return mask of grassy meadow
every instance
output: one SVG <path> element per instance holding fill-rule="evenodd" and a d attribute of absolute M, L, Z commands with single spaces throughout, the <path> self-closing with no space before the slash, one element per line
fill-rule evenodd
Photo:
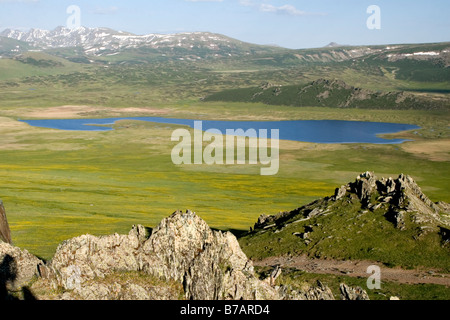
<path fill-rule="evenodd" d="M 169 140 L 176 126 L 135 121 L 121 121 L 115 124 L 114 131 L 98 132 L 63 131 L 31 127 L 14 119 L 33 114 L 52 115 L 53 108 L 42 109 L 10 108 L 1 112 L 7 115 L 0 117 L 1 149 L 0 177 L 2 198 L 6 207 L 15 245 L 47 259 L 51 258 L 57 245 L 63 240 L 86 233 L 97 235 L 128 232 L 133 224 L 142 224 L 153 228 L 162 219 L 178 209 L 195 211 L 214 228 L 223 229 L 248 230 L 262 213 L 271 214 L 294 209 L 315 199 L 333 194 L 335 188 L 355 179 L 356 175 L 364 171 L 373 170 L 380 176 L 396 176 L 404 171 L 417 179 L 425 192 L 434 200 L 450 201 L 448 190 L 448 178 L 442 173 L 448 170 L 448 153 L 439 148 L 432 153 L 409 152 L 405 145 L 437 140 L 429 135 L 445 134 L 445 117 L 441 114 L 425 114 L 413 110 L 406 118 L 401 111 L 390 111 L 389 121 L 403 120 L 410 123 L 420 123 L 425 128 L 415 134 L 417 141 L 399 145 L 324 145 L 286 141 L 280 143 L 280 170 L 278 175 L 265 177 L 259 175 L 260 165 L 230 166 L 185 165 L 175 166 L 170 159 L 171 149 L 177 144 Z M 289 107 L 278 107 L 270 113 L 264 105 L 215 104 L 207 105 L 193 103 L 187 108 L 177 104 L 149 109 L 150 113 L 158 110 L 167 116 L 191 118 L 203 114 L 205 118 L 230 118 L 228 114 L 236 119 L 288 119 L 335 118 L 359 120 L 375 119 L 382 120 L 387 114 L 379 111 L 337 112 L 333 110 L 310 108 L 302 111 Z M 127 110 L 99 108 L 101 117 L 120 114 L 126 115 Z M 80 108 L 88 114 L 93 110 Z"/>
<path fill-rule="evenodd" d="M 177 210 L 194 210 L 214 228 L 225 230 L 248 230 L 262 213 L 273 214 L 294 209 L 319 198 L 333 194 L 335 188 L 354 180 L 360 172 L 375 171 L 378 176 L 398 176 L 401 172 L 413 176 L 432 201 L 450 201 L 448 167 L 450 156 L 450 114 L 446 111 L 337 109 L 333 108 L 272 106 L 256 103 L 203 102 L 199 99 L 210 93 L 237 87 L 252 87 L 266 81 L 282 84 L 303 83 L 322 77 L 337 77 L 352 85 L 374 90 L 407 88 L 432 92 L 428 94 L 438 99 L 443 95 L 434 92 L 448 88 L 448 82 L 423 82 L 403 80 L 344 66 L 299 66 L 293 67 L 261 66 L 254 62 L 233 63 L 225 60 L 214 63 L 157 63 L 135 66 L 84 66 L 58 58 L 33 54 L 27 63 L 0 59 L 0 196 L 6 207 L 14 244 L 46 259 L 50 259 L 60 241 L 87 233 L 98 235 L 128 232 L 135 223 L 154 228 L 161 220 Z M 262 120 L 308 120 L 331 119 L 408 123 L 419 125 L 423 129 L 395 135 L 415 141 L 397 145 L 341 144 L 325 145 L 287 141 L 280 141 L 280 170 L 277 176 L 260 177 L 260 165 L 230 166 L 175 166 L 171 160 L 171 150 L 176 144 L 169 139 L 177 126 L 128 121 L 116 122 L 113 131 L 97 132 L 62 131 L 30 127 L 17 119 L 84 118 L 100 118 L 124 116 L 158 116 L 195 119 Z"/>

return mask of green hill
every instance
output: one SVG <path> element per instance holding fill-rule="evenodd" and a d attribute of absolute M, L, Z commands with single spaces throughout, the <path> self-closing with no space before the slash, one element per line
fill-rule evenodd
<path fill-rule="evenodd" d="M 31 47 L 28 43 L 21 41 L 0 36 L 0 56 L 4 56 L 9 57 L 14 56 L 23 52 L 29 51 Z"/>
<path fill-rule="evenodd" d="M 448 108 L 448 100 L 439 101 L 422 98 L 403 92 L 375 92 L 368 90 L 347 85 L 345 82 L 338 80 L 332 80 L 320 79 L 305 85 L 296 85 L 282 86 L 266 83 L 258 87 L 227 90 L 207 96 L 204 101 L 254 102 L 259 102 L 271 105 L 281 105 L 301 107 L 307 107 L 314 106 L 340 108 L 394 109 L 444 109 Z"/>
<path fill-rule="evenodd" d="M 362 260 L 379 261 L 390 267 L 399 266 L 406 268 L 415 268 L 419 267 L 438 268 L 446 272 L 450 271 L 450 252 L 449 248 L 450 234 L 450 206 L 445 203 L 432 203 L 411 177 L 402 175 L 397 179 L 378 179 L 372 174 L 368 172 L 359 176 L 356 181 L 337 189 L 333 196 L 321 199 L 290 212 L 281 213 L 275 216 L 261 216 L 255 226 L 254 230 L 240 239 L 244 252 L 253 259 L 260 259 L 277 256 L 293 256 L 305 254 L 311 257 L 324 259 L 329 258 L 347 260 Z"/>

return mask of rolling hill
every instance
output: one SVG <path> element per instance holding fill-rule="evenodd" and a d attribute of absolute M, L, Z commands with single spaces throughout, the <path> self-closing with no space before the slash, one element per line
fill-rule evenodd
<path fill-rule="evenodd" d="M 320 79 L 304 85 L 292 85 L 284 86 L 265 83 L 258 87 L 246 88 L 227 90 L 210 95 L 204 98 L 204 101 L 254 102 L 260 102 L 270 105 L 281 105 L 301 107 L 314 106 L 340 108 L 394 109 L 447 109 L 449 105 L 447 100 L 433 100 L 422 98 L 403 92 L 375 92 L 368 90 L 351 86 L 340 80 L 334 80 Z"/>
<path fill-rule="evenodd" d="M 450 253 L 448 249 L 450 237 L 449 205 L 443 202 L 433 203 L 421 190 L 415 181 L 409 176 L 401 175 L 396 179 L 379 179 L 371 172 L 366 172 L 357 177 L 355 181 L 336 189 L 335 194 L 308 204 L 290 212 L 283 212 L 273 216 L 262 215 L 251 232 L 239 239 L 244 251 L 252 259 L 260 259 L 276 256 L 294 256 L 306 253 L 311 258 L 351 260 L 349 259 L 379 261 L 389 266 L 400 266 L 406 268 L 429 267 L 450 271 Z"/>

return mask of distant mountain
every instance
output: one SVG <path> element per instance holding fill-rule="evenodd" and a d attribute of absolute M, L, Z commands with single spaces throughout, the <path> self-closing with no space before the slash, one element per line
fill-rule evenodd
<path fill-rule="evenodd" d="M 342 45 L 335 42 L 333 42 L 329 43 L 329 44 L 324 47 L 326 48 L 330 48 L 341 47 L 348 46 L 346 45 Z"/>
<path fill-rule="evenodd" d="M 47 54 L 80 64 L 119 65 L 137 65 L 178 61 L 196 62 L 204 59 L 216 61 L 220 60 L 222 67 L 240 70 L 276 70 L 309 66 L 313 68 L 320 65 L 327 65 L 335 70 L 338 64 L 341 70 L 350 69 L 376 76 L 385 76 L 400 80 L 423 82 L 450 82 L 450 43 L 408 44 L 361 46 L 343 46 L 331 42 L 327 47 L 297 50 L 247 43 L 223 35 L 206 32 L 197 32 L 173 34 L 159 34 L 137 35 L 127 32 L 103 28 L 87 28 L 69 29 L 62 26 L 50 31 L 35 29 L 26 32 L 8 29 L 0 33 L 0 56 L 7 58 L 18 56 L 28 51 L 43 51 Z M 448 89 L 438 89 L 442 93 L 448 93 Z M 323 73 L 319 77 L 326 77 Z"/>
<path fill-rule="evenodd" d="M 118 31 L 107 28 L 91 28 L 81 27 L 77 29 L 70 29 L 63 27 L 58 27 L 52 31 L 36 29 L 25 32 L 15 30 L 7 29 L 0 33 L 0 36 L 22 41 L 28 43 L 33 47 L 43 49 L 53 49 L 78 47 L 82 48 L 84 54 L 98 56 L 116 54 L 122 51 L 130 49 L 145 48 L 158 50 L 183 50 L 188 52 L 203 53 L 200 55 L 210 54 L 220 56 L 229 56 L 235 54 L 241 54 L 272 51 L 276 49 L 275 47 L 254 45 L 239 41 L 222 35 L 205 32 L 199 32 L 172 34 L 165 35 L 161 34 L 136 35 L 128 32 Z"/>

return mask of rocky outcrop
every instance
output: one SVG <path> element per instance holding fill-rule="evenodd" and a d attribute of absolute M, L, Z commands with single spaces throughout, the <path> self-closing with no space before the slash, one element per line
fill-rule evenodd
<path fill-rule="evenodd" d="M 350 192 L 356 194 L 360 200 L 363 207 L 368 207 L 370 203 L 373 192 L 376 187 L 376 177 L 371 172 L 367 172 L 358 176 L 356 182 L 349 184 Z"/>
<path fill-rule="evenodd" d="M 388 109 L 403 110 L 417 109 L 430 110 L 435 109 L 448 110 L 448 99 L 432 100 L 426 97 L 420 97 L 404 91 L 394 91 L 390 92 L 374 91 L 349 85 L 343 81 L 334 79 L 326 79 L 322 78 L 307 84 L 295 85 L 274 85 L 267 83 L 263 84 L 258 87 L 244 88 L 235 89 L 214 93 L 203 98 L 202 101 L 211 101 L 258 102 L 270 105 L 282 105 L 300 107 L 307 107 L 311 106 L 335 108 L 347 108 Z"/>
<path fill-rule="evenodd" d="M 370 300 L 368 295 L 366 291 L 359 287 L 357 287 L 353 288 L 341 283 L 340 287 L 341 295 L 341 300 L 353 300 L 351 301 L 358 300 Z"/>
<path fill-rule="evenodd" d="M 357 192 L 362 204 L 373 211 L 383 207 L 387 210 L 386 217 L 389 221 L 393 222 L 396 227 L 402 230 L 406 228 L 405 222 L 409 214 L 411 218 L 416 224 L 433 226 L 448 224 L 443 218 L 440 213 L 450 213 L 446 204 L 442 203 L 433 203 L 422 191 L 412 177 L 402 174 L 396 179 L 391 178 L 378 180 L 371 171 L 366 173 L 358 177 L 357 182 L 350 184 L 350 188 L 355 188 L 355 192 Z"/>
<path fill-rule="evenodd" d="M 302 290 L 291 290 L 285 286 L 281 286 L 280 291 L 283 300 L 300 300 L 308 301 L 331 300 L 336 300 L 330 288 L 318 280 L 316 286 L 310 286 L 309 288 Z"/>
<path fill-rule="evenodd" d="M 256 278 L 251 262 L 242 251 L 235 236 L 228 232 L 224 233 L 217 231 L 212 231 L 206 223 L 193 212 L 183 213 L 177 212 L 170 217 L 163 220 L 153 233 L 149 240 L 144 244 L 141 257 L 143 265 L 143 271 L 151 275 L 182 282 L 187 299 L 202 300 L 212 300 L 229 299 L 233 300 L 270 299 L 276 298 L 277 294 L 275 290 Z"/>
<path fill-rule="evenodd" d="M 177 212 L 165 219 L 149 234 L 146 228 L 140 225 L 134 226 L 128 235 L 115 235 L 99 237 L 85 235 L 65 241 L 59 245 L 53 259 L 46 264 L 27 252 L 5 243 L 0 243 L 0 273 L 4 290 L 12 290 L 28 284 L 34 279 L 31 289 L 37 299 L 75 300 L 172 300 L 176 299 L 201 300 L 335 300 L 331 289 L 321 283 L 303 290 L 297 290 L 275 283 L 283 271 L 279 268 L 275 268 L 267 280 L 260 280 L 255 273 L 252 263 L 243 252 L 235 236 L 228 232 L 213 231 L 200 217 L 190 211 L 184 213 Z"/>
<path fill-rule="evenodd" d="M 450 206 L 445 202 L 434 203 L 424 194 L 412 177 L 402 174 L 397 179 L 389 178 L 378 179 L 373 172 L 365 172 L 358 176 L 355 181 L 336 189 L 333 196 L 324 198 L 292 211 L 280 213 L 272 216 L 261 215 L 254 227 L 255 231 L 273 228 L 282 228 L 289 224 L 292 220 L 297 219 L 293 223 L 299 222 L 305 220 L 315 217 L 332 213 L 334 206 L 338 205 L 342 202 L 354 203 L 359 202 L 362 210 L 373 211 L 380 210 L 385 212 L 386 219 L 392 222 L 396 228 L 403 230 L 406 228 L 406 221 L 410 220 L 421 226 L 431 227 L 437 231 L 437 226 L 449 226 L 450 222 L 441 214 L 450 214 Z"/>
<path fill-rule="evenodd" d="M 142 267 L 139 260 L 140 250 L 143 245 L 145 238 L 145 228 L 141 226 L 134 226 L 128 235 L 115 235 L 100 237 L 96 237 L 89 235 L 85 235 L 66 241 L 59 245 L 53 258 L 48 266 L 40 268 L 44 277 L 54 279 L 57 285 L 67 290 L 80 289 L 85 282 L 98 278 L 102 279 L 113 272 L 128 271 L 139 271 Z"/>
<path fill-rule="evenodd" d="M 11 290 L 14 290 L 26 284 L 35 277 L 39 275 L 38 270 L 39 266 L 44 265 L 44 262 L 28 252 L 27 250 L 23 250 L 6 243 L 0 243 L 0 287 L 6 287 Z"/>
<path fill-rule="evenodd" d="M 47 294 L 36 297 L 40 299 L 69 300 L 132 300 L 136 301 L 153 300 L 178 300 L 182 295 L 182 286 L 176 283 L 169 281 L 161 281 L 151 277 L 147 277 L 139 272 L 117 273 L 112 273 L 103 279 L 96 279 L 83 283 L 83 285 L 73 290 L 66 290 L 62 293 L 52 297 Z M 33 285 L 33 289 L 37 289 L 37 292 L 43 291 L 42 288 L 46 286 L 44 291 L 52 292 L 51 288 L 52 286 L 51 282 L 42 280 Z"/>

